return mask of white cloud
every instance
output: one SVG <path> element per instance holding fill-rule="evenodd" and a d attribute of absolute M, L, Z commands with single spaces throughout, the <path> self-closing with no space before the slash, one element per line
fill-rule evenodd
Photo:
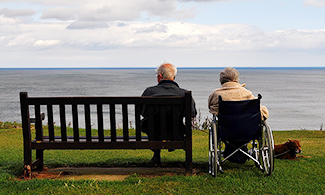
<path fill-rule="evenodd" d="M 78 22 L 93 21 L 106 21 L 114 21 L 118 20 L 123 21 L 129 21 L 136 20 L 142 17 L 144 12 L 149 17 L 156 17 L 168 19 L 172 18 L 175 19 L 183 19 L 192 18 L 195 14 L 195 8 L 184 8 L 178 9 L 176 1 L 169 0 L 165 1 L 157 0 L 138 0 L 108 1 L 100 0 L 98 1 L 75 1 L 74 3 L 58 4 L 61 6 L 53 6 L 49 8 L 43 12 L 42 19 L 46 19 L 48 18 L 62 20 L 77 20 Z M 43 3 L 47 5 L 51 5 L 56 2 L 48 1 Z"/>
<path fill-rule="evenodd" d="M 21 20 L 22 19 L 13 18 L 5 17 L 2 15 L 0 15 L 0 25 L 13 25 L 18 23 L 22 23 Z"/>
<path fill-rule="evenodd" d="M 311 6 L 320 7 L 324 7 L 325 5 L 325 0 L 307 0 L 304 2 L 304 6 Z"/>
<path fill-rule="evenodd" d="M 107 22 L 101 21 L 76 21 L 72 23 L 66 28 L 71 29 L 87 29 L 104 28 L 109 27 L 109 24 Z"/>
<path fill-rule="evenodd" d="M 16 36 L 9 36 L 5 38 L 7 39 L 6 42 L 7 42 L 6 46 L 12 47 L 17 46 L 23 46 L 28 45 L 34 40 L 27 34 L 19 34 Z"/>
<path fill-rule="evenodd" d="M 8 28 L 3 29 L 1 38 L 0 45 L 8 47 L 17 47 L 21 46 L 29 48 L 33 50 L 34 46 L 51 46 L 56 45 L 62 48 L 66 47 L 77 48 L 84 50 L 111 49 L 112 47 L 141 48 L 184 48 L 196 50 L 217 51 L 258 51 L 282 49 L 306 50 L 307 49 L 325 49 L 325 30 L 283 30 L 266 32 L 252 26 L 241 24 L 231 24 L 205 25 L 183 22 L 100 22 L 82 22 L 68 21 L 62 22 L 58 21 L 56 22 L 34 22 L 23 24 L 14 24 L 14 26 L 7 24 Z"/>
<path fill-rule="evenodd" d="M 149 27 L 140 28 L 140 29 L 135 32 L 138 33 L 147 33 L 156 32 L 160 33 L 158 32 L 166 33 L 168 29 L 167 26 L 163 24 L 158 23 L 154 25 Z"/>
<path fill-rule="evenodd" d="M 19 17 L 27 17 L 35 15 L 36 12 L 32 9 L 13 9 L 5 8 L 1 8 L 0 11 L 0 15 L 4 15 L 2 16 L 12 18 Z"/>
<path fill-rule="evenodd" d="M 61 7 L 57 7 L 49 9 L 43 11 L 43 15 L 40 17 L 43 19 L 57 19 L 65 21 L 66 20 L 73 20 L 77 19 L 76 15 L 73 8 Z"/>
<path fill-rule="evenodd" d="M 58 45 L 60 42 L 60 40 L 37 40 L 34 44 L 34 46 L 51 46 Z"/>
<path fill-rule="evenodd" d="M 84 66 L 94 60 L 104 66 L 106 61 L 111 61 L 127 63 L 135 57 L 144 61 L 169 60 L 169 59 L 180 60 L 182 55 L 188 62 L 197 64 L 202 61 L 215 60 L 215 55 L 227 62 L 227 60 L 235 62 L 234 54 L 239 52 L 241 57 L 248 56 L 252 59 L 262 53 L 272 54 L 277 53 L 291 53 L 290 58 L 297 50 L 305 55 L 325 50 L 325 30 L 321 29 L 310 30 L 300 29 L 284 29 L 276 31 L 264 31 L 257 27 L 239 23 L 208 25 L 189 22 L 188 18 L 194 17 L 197 10 L 193 5 L 194 0 L 115 0 L 109 1 L 99 0 L 95 1 L 75 0 L 68 1 L 64 0 L 27 0 L 32 5 L 37 4 L 37 8 L 32 6 L 25 9 L 0 8 L 0 59 L 6 59 L 9 66 L 15 58 L 9 56 L 18 56 L 23 62 L 25 58 L 34 61 L 40 59 L 39 63 L 47 62 L 50 58 L 54 67 L 56 61 L 63 66 L 64 60 L 73 61 L 77 66 L 83 62 Z M 306 0 L 304 5 L 317 6 L 325 5 L 324 1 Z M 197 0 L 195 2 L 211 2 L 214 0 Z M 16 0 L 13 2 L 26 2 L 21 0 Z M 180 7 L 180 2 L 193 2 L 191 3 L 183 3 Z M 54 59 L 63 60 L 59 62 Z"/>

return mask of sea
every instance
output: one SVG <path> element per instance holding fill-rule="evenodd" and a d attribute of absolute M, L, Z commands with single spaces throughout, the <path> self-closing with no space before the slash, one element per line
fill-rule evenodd
<path fill-rule="evenodd" d="M 155 68 L 100 68 L 80 69 L 77 68 L 73 69 L 0 69 L 0 121 L 7 121 L 21 123 L 19 92 L 28 92 L 29 97 L 68 96 L 140 96 L 146 87 L 156 85 L 157 81 L 155 74 Z M 255 96 L 261 93 L 262 97 L 261 104 L 267 107 L 270 113 L 270 118 L 266 121 L 272 130 L 324 130 L 325 116 L 325 68 L 238 68 L 240 75 L 240 83 L 246 83 L 246 88 L 252 91 Z M 224 69 L 218 68 L 179 68 L 175 81 L 183 88 L 191 91 L 196 104 L 197 111 L 199 112 L 201 120 L 212 117 L 208 110 L 207 100 L 210 93 L 215 89 L 220 87 L 219 74 Z"/>

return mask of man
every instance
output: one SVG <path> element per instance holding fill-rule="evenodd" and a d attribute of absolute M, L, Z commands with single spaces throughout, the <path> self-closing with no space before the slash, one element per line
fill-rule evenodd
<path fill-rule="evenodd" d="M 157 78 L 158 84 L 155 86 L 149 87 L 143 92 L 142 96 L 185 96 L 185 89 L 180 88 L 178 84 L 174 81 L 177 73 L 177 68 L 173 65 L 169 63 L 163 63 L 156 71 Z M 161 164 L 160 153 L 160 149 L 156 150 L 153 150 L 154 154 L 151 160 L 154 164 L 159 165 Z M 142 131 L 147 133 L 147 112 L 144 106 L 142 113 L 143 118 L 142 123 Z M 195 103 L 192 98 L 192 104 L 191 113 L 192 117 L 195 117 L 197 112 L 196 113 Z M 159 116 L 155 116 L 155 129 L 159 129 Z M 159 132 L 156 132 L 153 140 L 161 140 Z M 172 125 L 172 120 L 166 120 L 170 121 L 166 124 L 168 130 L 170 130 Z M 182 131 L 180 137 L 176 138 L 171 139 L 181 139 L 185 135 Z M 181 121 L 183 117 L 183 113 L 172 113 L 175 114 L 179 114 Z M 168 137 L 171 137 L 171 133 L 170 131 Z M 173 110 L 170 110 L 166 113 L 170 112 Z"/>

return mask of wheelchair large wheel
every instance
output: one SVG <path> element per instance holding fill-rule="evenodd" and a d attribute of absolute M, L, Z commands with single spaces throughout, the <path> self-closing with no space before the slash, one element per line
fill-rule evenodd
<path fill-rule="evenodd" d="M 216 177 L 219 169 L 218 156 L 217 141 L 216 124 L 214 123 L 212 123 L 212 127 L 209 132 L 209 172 L 212 176 Z"/>
<path fill-rule="evenodd" d="M 263 128 L 263 133 L 260 148 L 260 162 L 263 168 L 263 170 L 267 175 L 271 175 L 274 169 L 274 145 L 273 136 L 271 131 L 267 124 L 264 121 Z"/>

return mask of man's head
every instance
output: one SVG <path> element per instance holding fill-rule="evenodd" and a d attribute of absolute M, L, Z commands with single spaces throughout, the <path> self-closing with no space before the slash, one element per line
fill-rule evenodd
<path fill-rule="evenodd" d="M 228 67 L 224 69 L 220 74 L 220 83 L 223 84 L 227 82 L 239 82 L 239 73 L 236 69 L 231 67 Z"/>
<path fill-rule="evenodd" d="M 169 63 L 165 63 L 161 65 L 157 68 L 156 72 L 157 76 L 158 83 L 159 82 L 162 80 L 172 80 L 172 82 L 175 78 L 177 73 L 177 68 L 173 65 Z"/>

